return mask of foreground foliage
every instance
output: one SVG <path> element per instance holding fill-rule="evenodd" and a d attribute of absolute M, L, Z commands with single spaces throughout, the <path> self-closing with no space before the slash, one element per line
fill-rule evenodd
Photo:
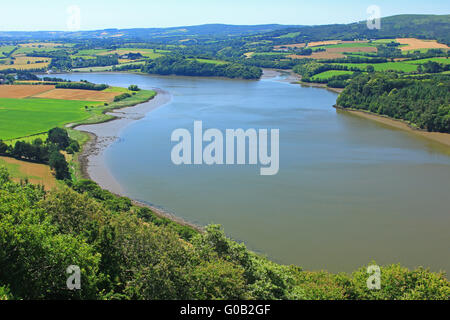
<path fill-rule="evenodd" d="M 450 284 L 443 274 L 432 273 L 423 269 L 412 271 L 397 265 L 382 267 L 382 289 L 375 291 L 367 290 L 366 283 L 368 277 L 364 267 L 350 275 L 344 274 L 335 275 L 325 272 L 307 272 L 298 267 L 278 265 L 250 251 L 243 245 L 228 239 L 219 226 L 209 226 L 204 233 L 183 231 L 183 227 L 175 228 L 169 223 L 153 223 L 158 220 L 150 210 L 146 220 L 140 218 L 141 209 L 132 205 L 129 199 L 116 197 L 91 182 L 84 181 L 74 186 L 77 191 L 66 187 L 58 191 L 46 192 L 41 188 L 28 184 L 24 185 L 12 183 L 5 168 L 0 169 L 0 299 L 448 299 L 450 295 Z M 70 265 L 78 265 L 81 269 L 81 290 L 71 291 L 66 288 L 66 268 Z"/>

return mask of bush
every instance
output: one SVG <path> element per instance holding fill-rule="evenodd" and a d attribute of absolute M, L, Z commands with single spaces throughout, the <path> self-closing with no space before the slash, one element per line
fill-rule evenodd
<path fill-rule="evenodd" d="M 450 298 L 450 286 L 448 281 L 443 273 L 433 273 L 428 270 L 421 268 L 411 271 L 397 264 L 381 267 L 381 290 L 369 290 L 367 287 L 367 267 L 361 268 L 353 273 L 350 282 L 345 286 L 350 299 L 365 300 L 434 300 L 438 299 L 447 300 Z"/>
<path fill-rule="evenodd" d="M 114 101 L 114 102 L 118 102 L 127 98 L 131 97 L 132 95 L 128 93 L 124 93 L 122 94 L 121 94 L 117 96 L 115 96 Z"/>
<path fill-rule="evenodd" d="M 82 82 L 76 83 L 68 82 L 66 83 L 60 83 L 56 84 L 55 88 L 66 89 L 75 89 L 88 90 L 101 91 L 107 89 L 109 86 L 105 84 L 95 84 L 87 82 Z"/>
<path fill-rule="evenodd" d="M 136 85 L 130 85 L 128 88 L 128 90 L 133 91 L 140 91 L 141 89 Z"/>

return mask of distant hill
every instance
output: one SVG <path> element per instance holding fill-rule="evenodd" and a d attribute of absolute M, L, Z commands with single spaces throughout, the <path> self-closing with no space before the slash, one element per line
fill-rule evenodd
<path fill-rule="evenodd" d="M 350 40 L 361 38 L 384 38 L 407 37 L 414 37 L 430 39 L 436 39 L 440 42 L 450 45 L 450 15 L 399 15 L 387 17 L 381 19 L 381 30 L 368 30 L 366 21 L 348 24 L 336 24 L 330 25 L 310 26 L 299 28 L 287 28 L 283 30 L 275 30 L 261 37 L 271 39 L 278 43 L 297 42 L 302 42 L 306 40 L 329 40 L 333 39 Z M 284 34 L 292 33 L 299 32 L 295 38 L 278 38 Z"/>
<path fill-rule="evenodd" d="M 266 33 L 281 29 L 292 28 L 301 28 L 298 25 L 294 26 L 274 24 L 258 25 L 238 25 L 216 24 L 205 24 L 207 25 L 189 26 L 162 28 L 145 28 L 123 29 L 109 29 L 89 31 L 68 32 L 62 31 L 38 31 L 34 32 L 10 31 L 0 32 L 0 39 L 24 39 L 45 40 L 68 39 L 97 39 L 108 38 L 131 39 L 146 40 L 166 38 L 182 38 L 212 36 L 217 37 L 240 36 L 254 34 Z"/>
<path fill-rule="evenodd" d="M 102 30 L 70 32 L 61 31 L 11 32 L 0 32 L 0 39 L 6 40 L 15 39 L 51 40 L 72 39 L 76 40 L 95 39 L 105 39 L 136 40 L 162 42 L 169 41 L 214 38 L 240 37 L 240 36 L 271 40 L 275 43 L 282 44 L 316 40 L 338 39 L 347 40 L 353 40 L 357 38 L 379 38 L 412 37 L 434 39 L 450 45 L 450 15 L 396 15 L 382 18 L 380 30 L 369 30 L 365 21 L 348 24 L 337 24 L 313 26 L 268 24 L 264 25 L 240 25 L 212 24 L 163 28 L 106 29 Z M 295 34 L 295 36 L 281 37 L 287 34 Z"/>

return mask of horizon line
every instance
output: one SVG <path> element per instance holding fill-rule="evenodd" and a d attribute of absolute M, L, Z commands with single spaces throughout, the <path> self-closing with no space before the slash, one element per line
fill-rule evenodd
<path fill-rule="evenodd" d="M 347 23 L 338 23 L 316 24 L 305 25 L 299 24 L 286 24 L 274 23 L 252 24 L 239 24 L 217 23 L 208 23 L 188 25 L 173 26 L 163 27 L 133 27 L 117 28 L 111 27 L 96 29 L 82 29 L 74 31 L 68 30 L 0 30 L 0 33 L 5 32 L 51 32 L 66 33 L 89 32 L 99 31 L 114 30 L 122 30 L 145 29 L 160 29 L 183 28 L 192 27 L 213 25 L 236 26 L 248 27 L 255 26 L 276 25 L 290 27 L 310 27 L 332 25 L 347 25 L 357 23 L 361 23 L 367 20 L 361 20 Z M 428 16 L 446 16 L 450 15 L 450 14 L 425 14 L 417 13 L 411 14 L 399 14 L 383 16 L 382 15 L 381 19 L 385 18 L 405 15 Z"/>

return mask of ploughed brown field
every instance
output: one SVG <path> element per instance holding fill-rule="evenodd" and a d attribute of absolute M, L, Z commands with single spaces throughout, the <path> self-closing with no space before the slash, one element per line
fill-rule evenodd
<path fill-rule="evenodd" d="M 399 48 L 403 51 L 411 50 L 428 49 L 450 49 L 447 45 L 439 43 L 435 40 L 422 40 L 414 38 L 397 38 L 396 40 L 398 43 L 406 45 L 406 46 Z"/>
<path fill-rule="evenodd" d="M 367 53 L 377 52 L 377 48 L 375 47 L 371 47 L 367 46 L 369 47 L 351 47 L 331 48 L 327 48 L 326 51 L 330 53 L 340 53 L 347 52 L 351 53 L 360 52 L 369 52 Z"/>
<path fill-rule="evenodd" d="M 56 89 L 54 85 L 0 85 L 0 98 L 16 98 L 18 99 L 30 97 L 39 94 Z"/>
<path fill-rule="evenodd" d="M 109 102 L 113 101 L 114 97 L 121 93 L 113 92 L 106 92 L 90 90 L 70 89 L 55 89 L 38 94 L 37 94 L 32 97 L 39 98 L 54 99 L 69 100 L 92 101 Z"/>
<path fill-rule="evenodd" d="M 314 52 L 310 55 L 290 55 L 287 57 L 294 59 L 312 58 L 313 59 L 330 59 L 345 58 L 345 55 L 341 53 L 337 52 L 333 53 L 334 52 L 328 52 L 328 48 L 327 51 L 318 52 Z"/>

